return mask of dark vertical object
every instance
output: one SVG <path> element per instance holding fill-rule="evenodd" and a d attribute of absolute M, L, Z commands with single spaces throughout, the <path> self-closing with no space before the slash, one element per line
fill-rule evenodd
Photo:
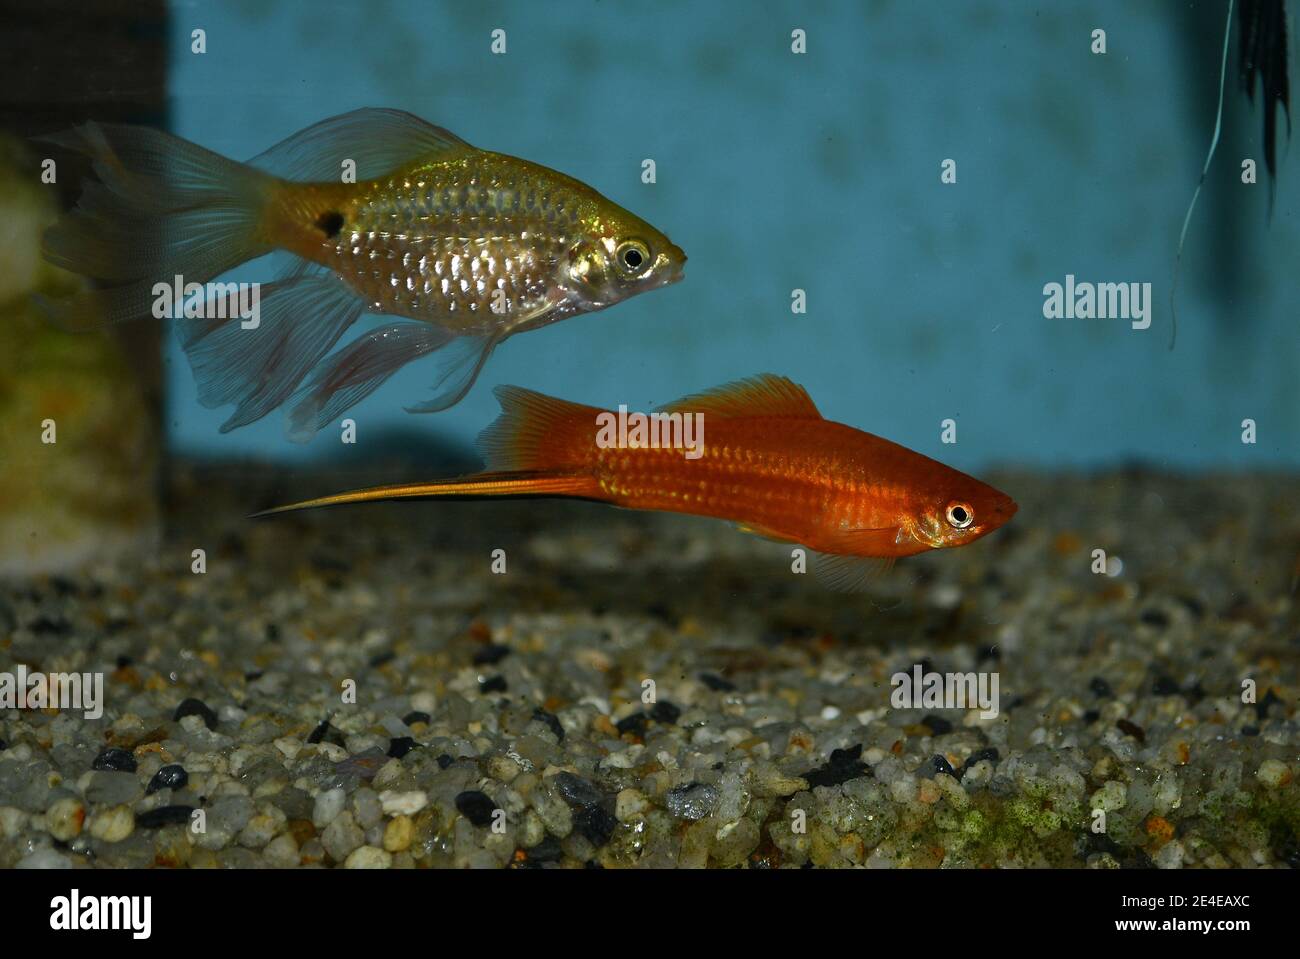
<path fill-rule="evenodd" d="M 90 120 L 161 125 L 166 123 L 166 91 L 168 20 L 167 7 L 163 0 L 0 0 L 0 129 L 26 139 Z M 161 424 L 161 325 L 143 320 L 117 329 L 146 389 L 156 420 Z M 74 158 L 60 154 L 58 186 L 65 207 L 75 199 L 89 164 L 75 165 Z M 37 156 L 48 156 L 47 147 L 31 144 Z"/>
<path fill-rule="evenodd" d="M 1266 164 L 1270 177 L 1270 190 L 1275 189 L 1276 163 L 1277 108 L 1279 103 L 1286 113 L 1288 136 L 1290 136 L 1288 42 L 1284 0 L 1241 0 L 1239 11 L 1239 33 L 1240 75 L 1243 88 L 1253 105 L 1257 80 L 1261 86 L 1264 112 L 1264 139 Z"/>
<path fill-rule="evenodd" d="M 1197 215 L 1188 233 L 1184 264 L 1187 287 L 1179 296 L 1207 296 L 1214 302 L 1216 319 L 1223 329 L 1238 328 L 1251 322 L 1252 311 L 1240 309 L 1243 299 L 1254 295 L 1243 280 L 1254 249 L 1257 214 L 1252 204 L 1244 203 L 1237 173 L 1226 168 L 1227 158 L 1249 156 L 1247 114 L 1238 98 L 1225 95 L 1221 138 Z M 1186 5 L 1170 5 L 1169 15 L 1181 33 L 1184 68 L 1179 105 L 1184 109 L 1189 137 L 1182 146 L 1188 161 L 1199 174 L 1215 126 L 1220 86 L 1220 73 L 1228 12 L 1226 0 L 1197 0 Z M 1202 256 L 1215 265 L 1211 274 L 1192 265 Z M 1193 179 L 1187 183 L 1188 199 L 1197 182 Z M 1180 206 L 1175 215 L 1181 216 L 1184 211 Z"/>

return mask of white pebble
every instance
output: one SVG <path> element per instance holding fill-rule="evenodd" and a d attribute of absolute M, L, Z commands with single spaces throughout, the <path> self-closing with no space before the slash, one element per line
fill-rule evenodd
<path fill-rule="evenodd" d="M 320 793 L 316 798 L 313 810 L 313 824 L 319 829 L 329 825 L 342 811 L 346 802 L 346 794 L 342 788 L 334 788 Z"/>
<path fill-rule="evenodd" d="M 427 806 L 428 802 L 428 797 L 426 792 L 421 789 L 407 792 L 384 791 L 380 793 L 379 798 L 385 815 L 413 815 Z"/>
<path fill-rule="evenodd" d="M 111 808 L 102 813 L 95 815 L 91 821 L 89 829 L 91 835 L 105 842 L 112 843 L 118 842 L 130 836 L 134 829 L 134 814 L 130 806 L 120 805 Z"/>
<path fill-rule="evenodd" d="M 352 852 L 345 861 L 344 867 L 350 869 L 389 869 L 392 864 L 392 854 L 382 849 L 372 846 L 361 846 Z"/>
<path fill-rule="evenodd" d="M 1182 843 L 1177 840 L 1170 840 L 1153 856 L 1153 861 L 1158 868 L 1167 869 L 1174 869 L 1181 868 L 1185 853 Z"/>
<path fill-rule="evenodd" d="M 18 862 L 16 868 L 21 869 L 67 869 L 72 867 L 71 859 L 49 847 L 36 850 Z"/>
<path fill-rule="evenodd" d="M 1255 773 L 1256 778 L 1264 785 L 1273 788 L 1277 788 L 1290 782 L 1293 777 L 1289 766 L 1284 762 L 1274 759 L 1268 759 L 1263 762 Z"/>

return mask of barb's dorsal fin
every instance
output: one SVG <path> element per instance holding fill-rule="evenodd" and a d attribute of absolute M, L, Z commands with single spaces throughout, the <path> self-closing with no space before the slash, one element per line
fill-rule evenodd
<path fill-rule="evenodd" d="M 446 156 L 459 151 L 472 151 L 476 149 L 449 131 L 433 125 L 410 113 L 386 108 L 363 108 L 323 120 L 291 136 L 249 161 L 249 165 L 287 180 L 302 182 L 339 182 L 342 160 L 350 159 L 356 162 L 356 181 L 373 179 L 427 157 Z"/>
<path fill-rule="evenodd" d="M 684 397 L 661 407 L 660 412 L 699 412 L 721 417 L 776 417 L 814 419 L 823 418 L 804 388 L 785 377 L 771 374 L 761 374 Z"/>

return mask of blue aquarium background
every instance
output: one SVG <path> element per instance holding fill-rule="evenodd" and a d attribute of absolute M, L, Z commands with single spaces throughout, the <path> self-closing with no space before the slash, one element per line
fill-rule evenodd
<path fill-rule="evenodd" d="M 1219 3 L 921 4 L 906 2 L 739 3 L 313 2 L 177 2 L 171 12 L 170 114 L 173 132 L 242 160 L 319 119 L 367 105 L 408 109 L 482 147 L 527 158 L 573 175 L 660 227 L 690 255 L 684 283 L 514 339 L 498 349 L 469 398 L 445 414 L 410 416 L 401 407 L 428 397 L 436 361 L 415 362 L 348 414 L 357 421 L 357 444 L 348 447 L 330 427 L 304 447 L 286 439 L 282 412 L 224 436 L 217 429 L 230 411 L 201 408 L 186 359 L 169 333 L 167 418 L 172 449 L 193 456 L 358 462 L 395 437 L 401 446 L 463 446 L 496 415 L 491 386 L 508 382 L 596 405 L 645 409 L 689 392 L 768 370 L 804 383 L 825 414 L 969 469 L 996 464 L 1073 467 L 1141 461 L 1163 468 L 1232 468 L 1300 464 L 1300 390 L 1296 285 L 1297 171 L 1283 139 L 1274 207 L 1263 161 L 1261 107 L 1246 102 L 1230 59 L 1223 137 L 1186 238 L 1176 350 L 1169 351 L 1171 279 L 1180 228 L 1213 132 L 1225 5 Z M 1123 319 L 1045 319 L 1043 287 L 1070 274 L 1085 282 L 1150 282 L 1152 326 L 1139 332 Z M 1259 183 L 1241 183 L 1242 159 L 1258 162 Z M 942 445 L 940 422 L 956 420 L 958 444 Z M 807 53 L 791 53 L 791 30 L 806 30 Z M 1258 423 L 1258 443 L 1241 443 L 1241 422 Z M 506 30 L 507 53 L 491 53 L 492 30 Z M 791 313 L 793 289 L 806 290 L 807 313 Z M 1106 30 L 1106 54 L 1091 53 L 1093 29 Z M 206 54 L 191 53 L 192 30 L 206 31 Z M 956 184 L 941 183 L 943 160 L 956 160 Z M 657 183 L 642 183 L 644 159 L 655 160 Z M 256 267 L 237 270 L 239 280 L 270 279 Z"/>

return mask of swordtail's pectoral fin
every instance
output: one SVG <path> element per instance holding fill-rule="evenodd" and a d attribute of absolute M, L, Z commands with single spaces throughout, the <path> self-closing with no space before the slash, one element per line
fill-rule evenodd
<path fill-rule="evenodd" d="M 813 571 L 821 584 L 836 592 L 856 593 L 865 591 L 869 584 L 893 568 L 895 561 L 894 557 L 864 557 L 836 554 L 814 553 Z"/>
<path fill-rule="evenodd" d="M 819 548 L 814 561 L 814 570 L 820 582 L 831 589 L 840 592 L 861 592 L 872 581 L 892 569 L 903 533 L 899 526 L 875 528 L 846 528 L 818 541 Z"/>

